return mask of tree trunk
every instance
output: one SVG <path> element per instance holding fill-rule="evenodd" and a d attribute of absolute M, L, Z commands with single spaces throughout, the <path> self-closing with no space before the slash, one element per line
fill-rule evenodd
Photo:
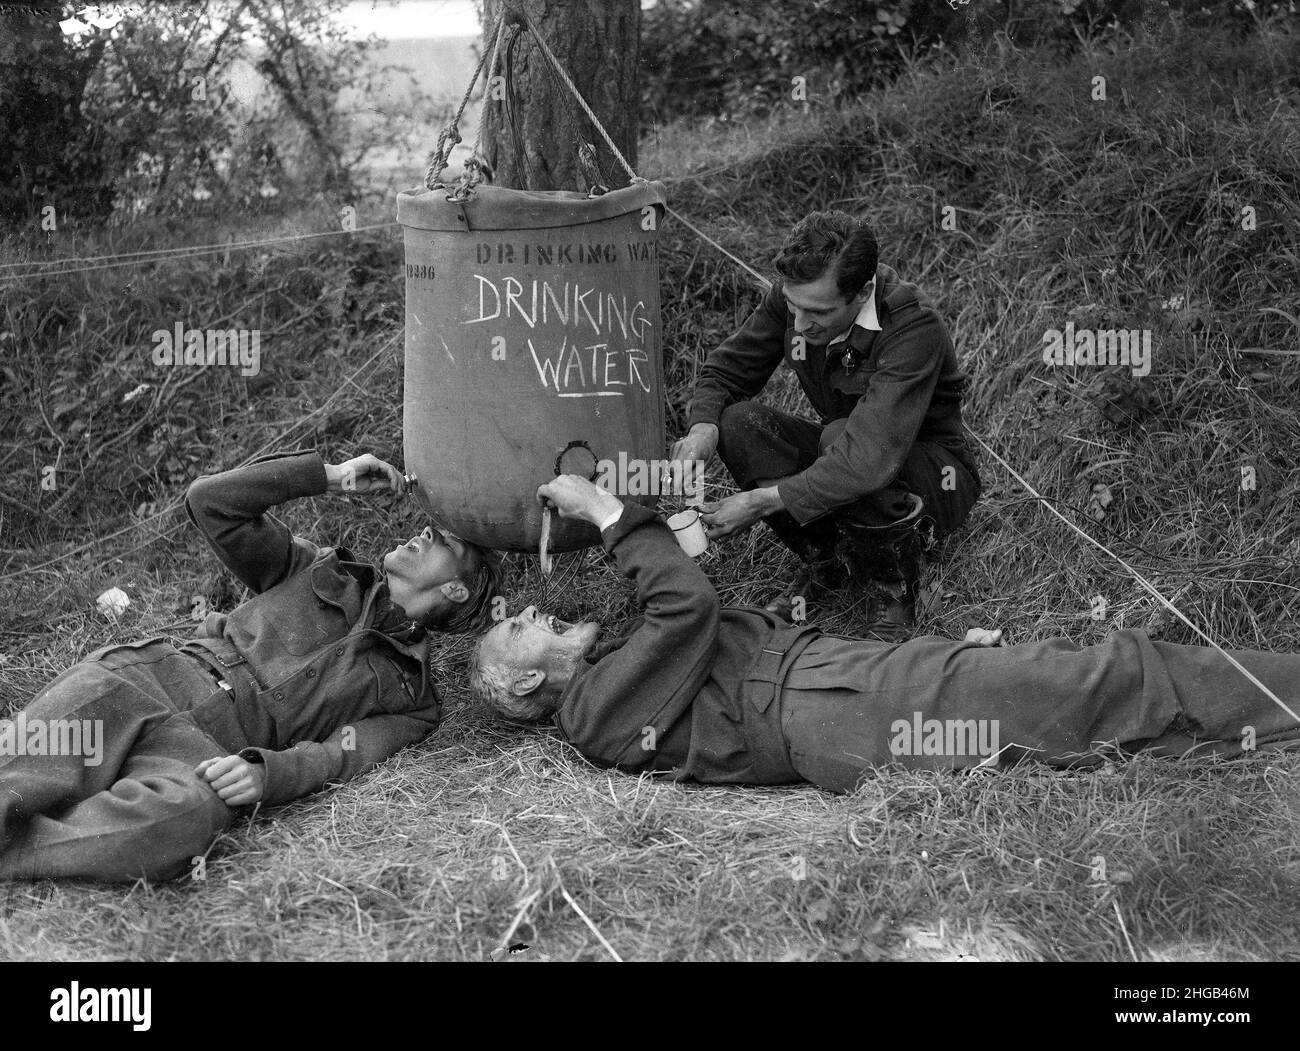
<path fill-rule="evenodd" d="M 60 222 L 69 214 L 101 218 L 112 209 L 112 185 L 105 182 L 103 159 L 83 118 L 81 107 L 86 83 L 100 61 L 107 41 L 103 33 L 79 48 L 63 35 L 56 20 L 47 15 L 0 8 L 0 223 L 9 230 L 32 220 L 44 205 L 55 204 Z"/>
<path fill-rule="evenodd" d="M 612 188 L 628 185 L 629 177 L 568 89 L 564 85 L 524 25 L 507 23 L 496 74 L 507 76 L 505 100 L 495 100 L 490 88 L 485 97 L 487 115 L 482 152 L 494 169 L 494 184 L 515 188 L 539 190 L 565 189 L 586 192 L 597 182 Z M 493 43 L 490 32 L 503 3 L 523 9 L 630 165 L 635 169 L 639 110 L 639 0 L 484 0 L 484 46 L 490 62 Z M 593 146 L 595 164 L 579 161 L 579 142 Z M 475 129 L 462 129 L 465 142 L 472 143 Z"/>

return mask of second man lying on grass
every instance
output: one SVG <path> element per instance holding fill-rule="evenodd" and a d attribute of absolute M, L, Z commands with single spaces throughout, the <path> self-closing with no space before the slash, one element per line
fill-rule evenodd
<path fill-rule="evenodd" d="M 340 547 L 322 547 L 291 532 L 269 509 L 288 500 L 331 493 L 402 491 L 407 487 L 399 470 L 367 453 L 336 466 L 307 451 L 261 458 L 244 467 L 198 479 L 185 497 L 190 519 L 220 559 L 254 594 L 229 613 L 210 613 L 193 638 L 182 643 L 163 636 L 95 651 L 42 690 L 21 713 L 26 725 L 95 725 L 105 753 L 89 763 L 76 753 L 29 752 L 0 758 L 0 879 L 63 876 L 103 880 L 164 879 L 180 875 L 235 818 L 237 806 L 282 804 L 363 772 L 436 728 L 441 704 L 428 670 L 426 631 L 466 632 L 484 622 L 497 578 L 495 561 L 483 550 L 430 528 L 391 549 L 377 568 Z"/>
<path fill-rule="evenodd" d="M 1100 763 L 1109 754 L 1152 748 L 1163 754 L 1239 754 L 1242 750 L 1300 740 L 1300 724 L 1211 648 L 1161 643 L 1136 630 L 1115 631 L 1101 644 L 1082 648 L 1063 638 L 1004 647 L 925 636 L 901 643 L 867 642 L 823 634 L 812 626 L 789 626 L 772 613 L 752 607 L 724 608 L 704 573 L 682 552 L 661 520 L 575 475 L 565 475 L 538 489 L 563 515 L 595 524 L 622 572 L 635 582 L 643 618 L 621 637 L 598 646 L 599 623 L 568 624 L 531 607 L 493 627 L 481 641 L 470 667 L 471 686 L 478 697 L 507 719 L 531 723 L 553 717 L 562 735 L 592 762 L 631 771 L 672 771 L 677 778 L 713 783 L 782 784 L 806 781 L 832 791 L 849 791 L 873 768 L 890 766 L 951 770 L 1032 757 L 1057 767 Z M 1300 707 L 1300 655 L 1239 650 L 1233 655 L 1290 707 Z"/>

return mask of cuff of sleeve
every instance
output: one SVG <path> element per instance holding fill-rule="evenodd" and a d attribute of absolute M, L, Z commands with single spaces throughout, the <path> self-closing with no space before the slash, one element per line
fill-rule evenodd
<path fill-rule="evenodd" d="M 303 748 L 301 745 L 286 751 L 274 751 L 269 749 L 250 747 L 238 753 L 246 762 L 263 764 L 265 775 L 261 803 L 267 806 L 277 805 L 291 801 L 319 788 L 330 776 L 321 746 Z"/>
<path fill-rule="evenodd" d="M 605 551 L 612 552 L 619 541 L 629 533 L 648 522 L 659 522 L 658 516 L 647 508 L 638 504 L 626 504 L 616 522 L 601 533 Z"/>
<path fill-rule="evenodd" d="M 724 406 L 723 399 L 711 393 L 698 393 L 688 407 L 686 426 L 687 432 L 697 424 L 704 423 L 720 427 L 720 418 Z"/>
<path fill-rule="evenodd" d="M 598 527 L 602 534 L 608 529 L 618 522 L 623 513 L 623 507 L 618 510 L 613 512 L 607 517 L 601 521 Z"/>
<path fill-rule="evenodd" d="M 777 489 L 785 511 L 800 525 L 808 524 L 830 512 L 833 508 L 823 505 L 821 501 L 817 500 L 807 480 L 805 471 L 777 482 Z"/>
<path fill-rule="evenodd" d="M 304 497 L 322 495 L 328 491 L 328 484 L 323 457 L 315 450 L 302 449 L 267 455 L 251 461 L 250 465 L 268 463 L 282 460 L 287 462 L 280 465 L 291 488 L 290 499 Z"/>

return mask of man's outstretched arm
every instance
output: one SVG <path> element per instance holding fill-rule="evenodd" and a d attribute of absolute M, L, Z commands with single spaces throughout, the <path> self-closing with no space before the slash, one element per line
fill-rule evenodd
<path fill-rule="evenodd" d="M 775 284 L 764 295 L 759 304 L 739 329 L 709 354 L 701 370 L 688 410 L 687 429 L 691 430 L 698 424 L 718 425 L 723 411 L 730 404 L 755 397 L 764 387 L 783 359 L 788 315 L 780 286 Z"/>
<path fill-rule="evenodd" d="M 543 489 L 549 494 L 562 485 L 598 493 L 582 517 L 601 527 L 605 548 L 615 555 L 620 571 L 635 582 L 644 619 L 624 644 L 584 671 L 565 693 L 556 720 L 562 734 L 593 762 L 635 768 L 650 764 L 667 732 L 689 709 L 711 669 L 716 653 L 721 606 L 715 590 L 700 568 L 684 554 L 663 522 L 646 508 L 621 502 L 582 479 L 565 476 Z M 553 497 L 563 512 L 567 507 L 563 495 Z"/>
<path fill-rule="evenodd" d="M 321 551 L 315 543 L 295 535 L 268 509 L 287 500 L 344 491 L 363 492 L 381 487 L 403 492 L 404 482 L 397 469 L 367 454 L 340 465 L 326 464 L 315 451 L 299 451 L 262 457 L 243 467 L 200 478 L 190 485 L 185 502 L 190 518 L 225 565 L 256 594 L 266 590 L 310 564 Z"/>

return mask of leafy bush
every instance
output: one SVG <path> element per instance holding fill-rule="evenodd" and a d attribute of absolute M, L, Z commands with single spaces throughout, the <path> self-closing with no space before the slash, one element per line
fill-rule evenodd
<path fill-rule="evenodd" d="M 260 210 L 321 192 L 336 204 L 357 197 L 358 171 L 369 153 L 397 145 L 408 123 L 385 119 L 371 100 L 383 94 L 388 113 L 406 115 L 426 104 L 410 77 L 404 91 L 394 91 L 393 71 L 370 61 L 379 40 L 350 41 L 335 18 L 345 0 L 207 0 L 197 4 L 159 4 L 127 9 L 116 19 L 84 24 L 65 34 L 54 19 L 11 10 L 0 14 L 0 220 L 11 229 L 54 203 L 60 219 L 132 221 L 142 215 Z M 73 17 L 73 5 L 65 5 L 62 17 Z M 373 86 L 382 77 L 385 93 Z"/>

